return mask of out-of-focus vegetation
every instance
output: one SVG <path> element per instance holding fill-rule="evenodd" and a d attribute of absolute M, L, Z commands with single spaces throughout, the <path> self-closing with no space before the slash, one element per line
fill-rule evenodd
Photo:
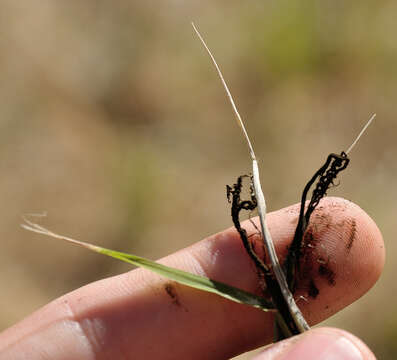
<path fill-rule="evenodd" d="M 349 169 L 341 175 L 341 187 L 332 190 L 330 194 L 348 198 L 360 205 L 374 218 L 383 232 L 389 256 L 383 277 L 370 293 L 327 323 L 350 330 L 364 339 L 381 359 L 395 359 L 397 352 L 397 317 L 395 308 L 396 284 L 393 272 L 397 247 L 393 241 L 396 212 L 396 115 L 397 73 L 397 2 L 385 0 L 352 2 L 279 1 L 167 2 L 110 1 L 56 2 L 46 0 L 38 2 L 5 0 L 0 3 L 0 171 L 1 227 L 0 280 L 3 290 L 0 300 L 0 327 L 5 328 L 61 294 L 99 278 L 130 270 L 127 265 L 22 231 L 19 227 L 21 214 L 47 212 L 45 225 L 59 232 L 106 247 L 130 252 L 155 259 L 232 225 L 223 186 L 250 169 L 247 150 L 214 70 L 190 26 L 191 19 L 197 23 L 221 65 L 243 115 L 261 161 L 263 187 L 270 208 L 274 210 L 298 201 L 302 187 L 328 154 L 346 149 L 370 115 L 376 111 L 378 118 L 352 153 Z"/>

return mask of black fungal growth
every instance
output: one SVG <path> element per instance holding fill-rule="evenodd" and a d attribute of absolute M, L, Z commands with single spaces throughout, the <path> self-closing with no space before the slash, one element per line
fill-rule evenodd
<path fill-rule="evenodd" d="M 241 227 L 240 221 L 239 217 L 242 210 L 247 210 L 252 211 L 256 209 L 257 205 L 257 201 L 253 187 L 252 182 L 252 177 L 248 175 L 243 175 L 238 177 L 237 182 L 232 186 L 226 185 L 227 198 L 232 204 L 231 212 L 233 223 L 241 238 L 244 246 L 247 252 L 254 262 L 257 268 L 263 273 L 268 273 L 269 271 L 268 267 L 259 259 L 254 250 L 251 243 L 248 238 L 247 233 L 245 229 Z M 241 200 L 241 194 L 243 183 L 243 178 L 250 178 L 250 200 Z"/>
<path fill-rule="evenodd" d="M 300 272 L 299 266 L 301 257 L 303 253 L 303 238 L 309 224 L 311 215 L 330 187 L 335 186 L 334 182 L 338 174 L 348 166 L 350 160 L 344 151 L 340 155 L 332 153 L 328 156 L 326 161 L 316 172 L 306 185 L 302 194 L 298 223 L 295 232 L 294 238 L 289 249 L 286 260 L 283 265 L 283 269 L 286 275 L 288 285 L 291 292 L 294 293 L 297 286 L 297 276 Z M 284 320 L 292 334 L 298 334 L 299 332 L 290 314 L 288 305 L 282 295 L 280 285 L 276 280 L 271 267 L 259 258 L 255 252 L 248 238 L 246 230 L 241 227 L 239 216 L 242 210 L 246 210 L 251 211 L 257 208 L 257 201 L 254 190 L 252 176 L 245 175 L 238 177 L 236 184 L 232 186 L 226 185 L 227 200 L 232 203 L 231 214 L 234 225 L 239 234 L 245 248 L 248 254 L 254 262 L 256 267 L 265 280 L 267 290 L 271 295 L 271 299 L 273 304 Z M 250 200 L 242 200 L 241 195 L 244 178 L 250 178 Z M 309 296 L 315 298 L 320 293 L 312 280 L 309 289 Z M 305 212 L 305 205 L 308 193 L 315 182 L 316 182 L 310 201 Z M 278 334 L 279 339 L 283 338 L 279 328 Z M 328 278 L 329 274 L 324 274 L 320 274 Z"/>
<path fill-rule="evenodd" d="M 289 310 L 289 308 L 282 294 L 281 288 L 269 266 L 262 261 L 257 255 L 254 250 L 251 243 L 248 238 L 246 230 L 241 227 L 239 216 L 241 211 L 246 210 L 251 211 L 257 208 L 257 201 L 253 187 L 252 176 L 245 175 L 238 177 L 237 182 L 232 187 L 228 185 L 226 187 L 228 201 L 232 203 L 231 214 L 234 225 L 239 234 L 245 248 L 248 254 L 254 262 L 255 265 L 258 271 L 263 277 L 266 283 L 266 287 L 271 296 L 271 299 L 274 306 L 279 312 L 293 335 L 299 334 L 299 332 Z M 250 200 L 241 200 L 241 194 L 244 178 L 250 178 Z M 284 338 L 279 328 L 277 328 L 280 340 Z"/>
<path fill-rule="evenodd" d="M 330 186 L 335 186 L 334 182 L 339 172 L 343 171 L 348 165 L 350 160 L 344 151 L 340 155 L 332 153 L 328 156 L 326 161 L 322 167 L 317 171 L 306 185 L 303 191 L 301 200 L 299 217 L 297 226 L 295 232 L 294 238 L 288 252 L 284 267 L 286 274 L 288 285 L 292 293 L 294 292 L 297 286 L 296 281 L 296 274 L 299 273 L 299 261 L 302 254 L 302 242 L 304 234 L 309 224 L 310 217 L 322 198 L 325 196 Z M 311 199 L 305 213 L 305 204 L 309 190 L 317 179 L 318 180 L 313 191 Z"/>

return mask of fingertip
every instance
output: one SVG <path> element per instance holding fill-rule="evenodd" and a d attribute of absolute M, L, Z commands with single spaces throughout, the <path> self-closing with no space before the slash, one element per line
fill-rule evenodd
<path fill-rule="evenodd" d="M 74 324 L 81 325 L 84 334 L 94 334 L 93 340 L 101 346 L 100 353 L 108 353 L 117 359 L 119 352 L 143 358 L 200 358 L 202 349 L 206 349 L 208 359 L 229 358 L 267 343 L 273 337 L 274 322 L 273 315 L 245 305 L 233 303 L 223 298 L 184 286 L 170 286 L 168 281 L 145 270 L 139 269 L 131 272 L 91 284 L 68 295 L 23 322 L 14 333 L 3 334 L 3 338 L 9 337 L 13 343 L 21 339 L 19 346 L 31 350 L 30 337 L 37 333 L 36 339 L 46 340 L 46 335 L 39 335 L 48 324 L 70 321 Z M 384 262 L 384 246 L 380 231 L 370 217 L 356 205 L 346 200 L 335 198 L 324 198 L 313 214 L 305 239 L 301 270 L 303 278 L 307 278 L 308 282 L 300 281 L 298 290 L 307 298 L 298 304 L 310 324 L 316 323 L 333 314 L 358 298 L 373 285 L 380 275 Z M 245 250 L 236 231 L 231 228 L 161 260 L 163 264 L 208 277 L 251 292 L 261 294 L 263 287 L 255 267 Z M 294 236 L 299 210 L 299 204 L 268 214 L 267 220 L 281 263 Z M 62 335 L 64 342 L 76 344 L 75 337 L 81 336 L 76 327 L 66 326 Z M 257 229 L 248 221 L 243 225 L 258 241 L 255 251 L 261 251 L 262 243 Z M 364 355 L 363 359 L 371 359 L 369 350 L 363 345 L 356 345 Z M 307 295 L 307 283 L 316 286 L 317 292 Z M 156 338 L 156 344 L 149 347 L 147 339 Z M 328 335 L 320 334 L 318 344 L 321 339 L 328 339 Z M 316 329 L 306 334 L 318 334 Z M 82 352 L 86 350 L 85 343 L 81 347 Z M 340 339 L 348 337 L 339 333 Z M 292 341 L 304 338 L 296 337 Z"/>
<path fill-rule="evenodd" d="M 323 306 L 323 311 L 317 306 L 313 306 L 311 313 L 315 313 L 314 319 L 315 323 L 319 322 L 355 301 L 366 293 L 376 282 L 379 278 L 383 269 L 385 258 L 385 252 L 383 240 L 380 230 L 370 216 L 357 205 L 350 201 L 339 198 L 325 198 L 313 220 L 312 235 L 320 234 L 323 242 L 316 248 L 317 272 L 316 283 L 320 291 L 318 304 Z"/>
<path fill-rule="evenodd" d="M 334 328 L 317 328 L 309 331 L 303 334 L 272 345 L 268 347 L 262 352 L 256 356 L 253 360 L 296 360 L 303 359 L 307 360 L 314 359 L 333 359 L 356 360 L 375 360 L 375 356 L 367 346 L 359 339 L 353 335 L 343 330 Z"/>
<path fill-rule="evenodd" d="M 304 235 L 296 296 L 297 300 L 304 299 L 298 303 L 305 316 L 311 324 L 318 323 L 358 299 L 370 289 L 378 279 L 383 269 L 385 258 L 385 252 L 383 240 L 380 230 L 370 216 L 357 205 L 345 199 L 333 197 L 323 198 L 311 217 L 310 223 Z M 299 203 L 269 215 L 270 230 L 274 238 L 278 240 L 276 245 L 282 261 L 288 250 L 288 246 L 294 234 L 299 212 Z"/>

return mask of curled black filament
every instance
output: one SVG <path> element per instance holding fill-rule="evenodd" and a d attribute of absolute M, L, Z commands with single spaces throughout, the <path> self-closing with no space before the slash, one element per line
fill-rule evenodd
<path fill-rule="evenodd" d="M 339 172 L 343 171 L 348 165 L 350 160 L 344 151 L 340 155 L 332 153 L 328 155 L 327 159 L 323 166 L 317 171 L 306 185 L 303 191 L 301 199 L 299 217 L 293 240 L 289 249 L 287 257 L 284 266 L 288 285 L 291 291 L 294 292 L 296 288 L 296 275 L 299 269 L 299 262 L 302 251 L 302 243 L 304 234 L 309 224 L 310 217 L 322 198 L 325 196 L 330 186 L 335 185 L 334 182 Z M 308 192 L 317 179 L 317 182 L 313 191 L 311 199 L 305 212 L 305 205 Z"/>
<path fill-rule="evenodd" d="M 293 335 L 300 333 L 292 317 L 287 303 L 282 294 L 281 288 L 274 275 L 270 266 L 260 259 L 253 248 L 251 243 L 248 238 L 246 230 L 240 225 L 240 212 L 243 210 L 247 210 L 251 211 L 257 208 L 257 201 L 254 190 L 251 176 L 245 175 L 238 177 L 237 182 L 231 186 L 227 185 L 226 188 L 228 201 L 232 203 L 231 212 L 233 222 L 235 227 L 239 234 L 246 251 L 254 263 L 257 269 L 264 279 L 266 283 L 266 288 L 270 294 L 272 303 L 279 312 Z M 245 177 L 250 178 L 250 200 L 241 200 L 242 182 Z M 281 330 L 278 328 L 280 337 Z"/>

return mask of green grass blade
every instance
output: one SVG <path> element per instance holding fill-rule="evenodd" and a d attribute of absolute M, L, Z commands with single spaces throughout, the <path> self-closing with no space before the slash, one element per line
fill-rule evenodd
<path fill-rule="evenodd" d="M 83 247 L 95 252 L 106 255 L 139 267 L 145 268 L 162 276 L 177 282 L 203 291 L 210 292 L 239 303 L 249 305 L 260 309 L 264 311 L 275 311 L 270 302 L 260 297 L 245 291 L 223 283 L 204 277 L 166 266 L 156 262 L 137 256 L 104 248 L 70 238 L 57 234 L 37 224 L 31 222 L 25 219 L 26 223 L 21 225 L 24 229 L 55 238 L 61 239 Z"/>
<path fill-rule="evenodd" d="M 186 285 L 201 290 L 213 293 L 239 303 L 245 304 L 265 310 L 269 310 L 270 304 L 264 299 L 255 295 L 221 282 L 173 268 L 161 264 L 141 257 L 116 251 L 111 250 L 104 248 L 98 248 L 97 252 L 101 253 L 134 265 L 147 269 L 167 278 L 175 281 L 181 284 Z"/>

